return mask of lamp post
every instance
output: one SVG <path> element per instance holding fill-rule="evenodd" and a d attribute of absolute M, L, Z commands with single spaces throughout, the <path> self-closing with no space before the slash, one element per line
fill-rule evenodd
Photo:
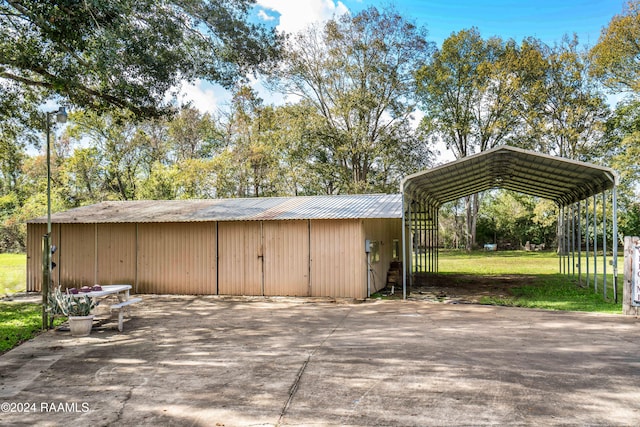
<path fill-rule="evenodd" d="M 47 232 L 43 237 L 43 277 L 41 289 L 42 289 L 42 313 L 43 329 L 48 329 L 48 318 L 46 309 L 48 304 L 49 286 L 52 274 L 51 255 L 51 235 L 52 231 L 51 220 L 51 161 L 50 157 L 51 147 L 51 118 L 55 115 L 57 123 L 65 123 L 67 119 L 67 114 L 64 107 L 59 107 L 58 110 L 46 113 L 46 152 L 47 174 Z"/>

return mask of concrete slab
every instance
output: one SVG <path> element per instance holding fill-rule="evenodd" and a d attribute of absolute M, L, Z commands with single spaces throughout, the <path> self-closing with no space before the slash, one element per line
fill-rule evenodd
<path fill-rule="evenodd" d="M 468 305 L 439 304 L 416 301 L 379 301 L 360 303 L 336 303 L 302 299 L 229 299 L 210 297 L 144 296 L 144 301 L 131 309 L 132 318 L 125 320 L 124 333 L 118 333 L 114 319 L 85 338 L 72 338 L 68 332 L 47 332 L 0 357 L 0 425 L 38 425 L 97 426 L 118 425 L 268 426 L 277 425 L 640 425 L 640 331 L 638 319 L 628 317 Z"/>

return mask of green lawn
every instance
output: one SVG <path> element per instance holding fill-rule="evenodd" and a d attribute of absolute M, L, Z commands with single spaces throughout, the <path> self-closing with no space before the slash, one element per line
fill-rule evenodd
<path fill-rule="evenodd" d="M 593 268 L 593 258 L 589 257 L 590 281 L 586 284 L 586 256 L 581 258 L 582 274 L 579 281 L 578 268 L 570 269 L 572 274 L 559 274 L 559 259 L 555 252 L 540 252 L 506 251 L 489 252 L 479 251 L 470 253 L 459 251 L 439 251 L 439 272 L 443 274 L 451 273 L 490 276 L 509 274 L 513 275 L 534 276 L 527 285 L 514 289 L 513 297 L 500 299 L 496 298 L 485 298 L 482 303 L 547 309 L 614 313 L 622 313 L 622 269 L 624 258 L 618 257 L 618 303 L 614 303 L 613 267 L 607 265 L 607 299 L 604 298 L 603 279 L 602 274 L 603 264 L 602 255 L 597 258 L 598 282 L 597 293 L 594 287 Z M 576 265 L 578 261 L 577 255 L 575 259 Z M 573 258 L 569 264 L 573 265 Z"/>
<path fill-rule="evenodd" d="M 529 275 L 536 274 L 554 274 L 558 272 L 558 258 L 554 252 L 497 251 L 493 252 L 477 251 L 469 253 L 462 251 L 439 251 L 439 272 L 446 272 L 462 274 L 488 275 L 511 274 L 524 274 Z"/>
<path fill-rule="evenodd" d="M 40 304 L 7 302 L 0 302 L 0 338 L 0 354 L 14 347 L 24 341 L 32 338 L 40 332 L 42 327 L 42 307 Z"/>
<path fill-rule="evenodd" d="M 26 290 L 26 254 L 0 254 L 0 297 L 9 294 Z"/>
<path fill-rule="evenodd" d="M 24 341 L 32 338 L 40 332 L 42 327 L 42 304 L 32 303 L 0 302 L 0 353 L 7 351 Z M 26 254 L 0 254 L 0 297 L 26 290 Z"/>

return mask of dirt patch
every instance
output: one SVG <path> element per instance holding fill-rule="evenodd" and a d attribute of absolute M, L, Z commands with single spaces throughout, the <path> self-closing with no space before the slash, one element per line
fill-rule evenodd
<path fill-rule="evenodd" d="M 481 276 L 465 274 L 426 274 L 415 277 L 413 285 L 409 291 L 408 299 L 448 303 L 479 303 L 483 297 L 498 298 L 504 299 L 514 297 L 513 288 L 534 284 L 536 279 L 535 275 L 515 275 Z M 391 298 L 402 298 L 402 289 L 395 288 L 393 295 L 389 295 L 392 289 L 386 288 L 380 293 Z"/>

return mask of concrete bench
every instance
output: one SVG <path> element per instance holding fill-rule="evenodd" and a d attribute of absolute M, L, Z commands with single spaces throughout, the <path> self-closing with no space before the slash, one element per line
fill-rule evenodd
<path fill-rule="evenodd" d="M 120 302 L 121 303 L 111 305 L 111 311 L 118 310 L 118 329 L 121 333 L 123 330 L 123 320 L 124 310 L 128 308 L 131 304 L 137 303 L 142 301 L 142 298 L 137 297 L 135 298 L 131 298 L 127 300 Z"/>

